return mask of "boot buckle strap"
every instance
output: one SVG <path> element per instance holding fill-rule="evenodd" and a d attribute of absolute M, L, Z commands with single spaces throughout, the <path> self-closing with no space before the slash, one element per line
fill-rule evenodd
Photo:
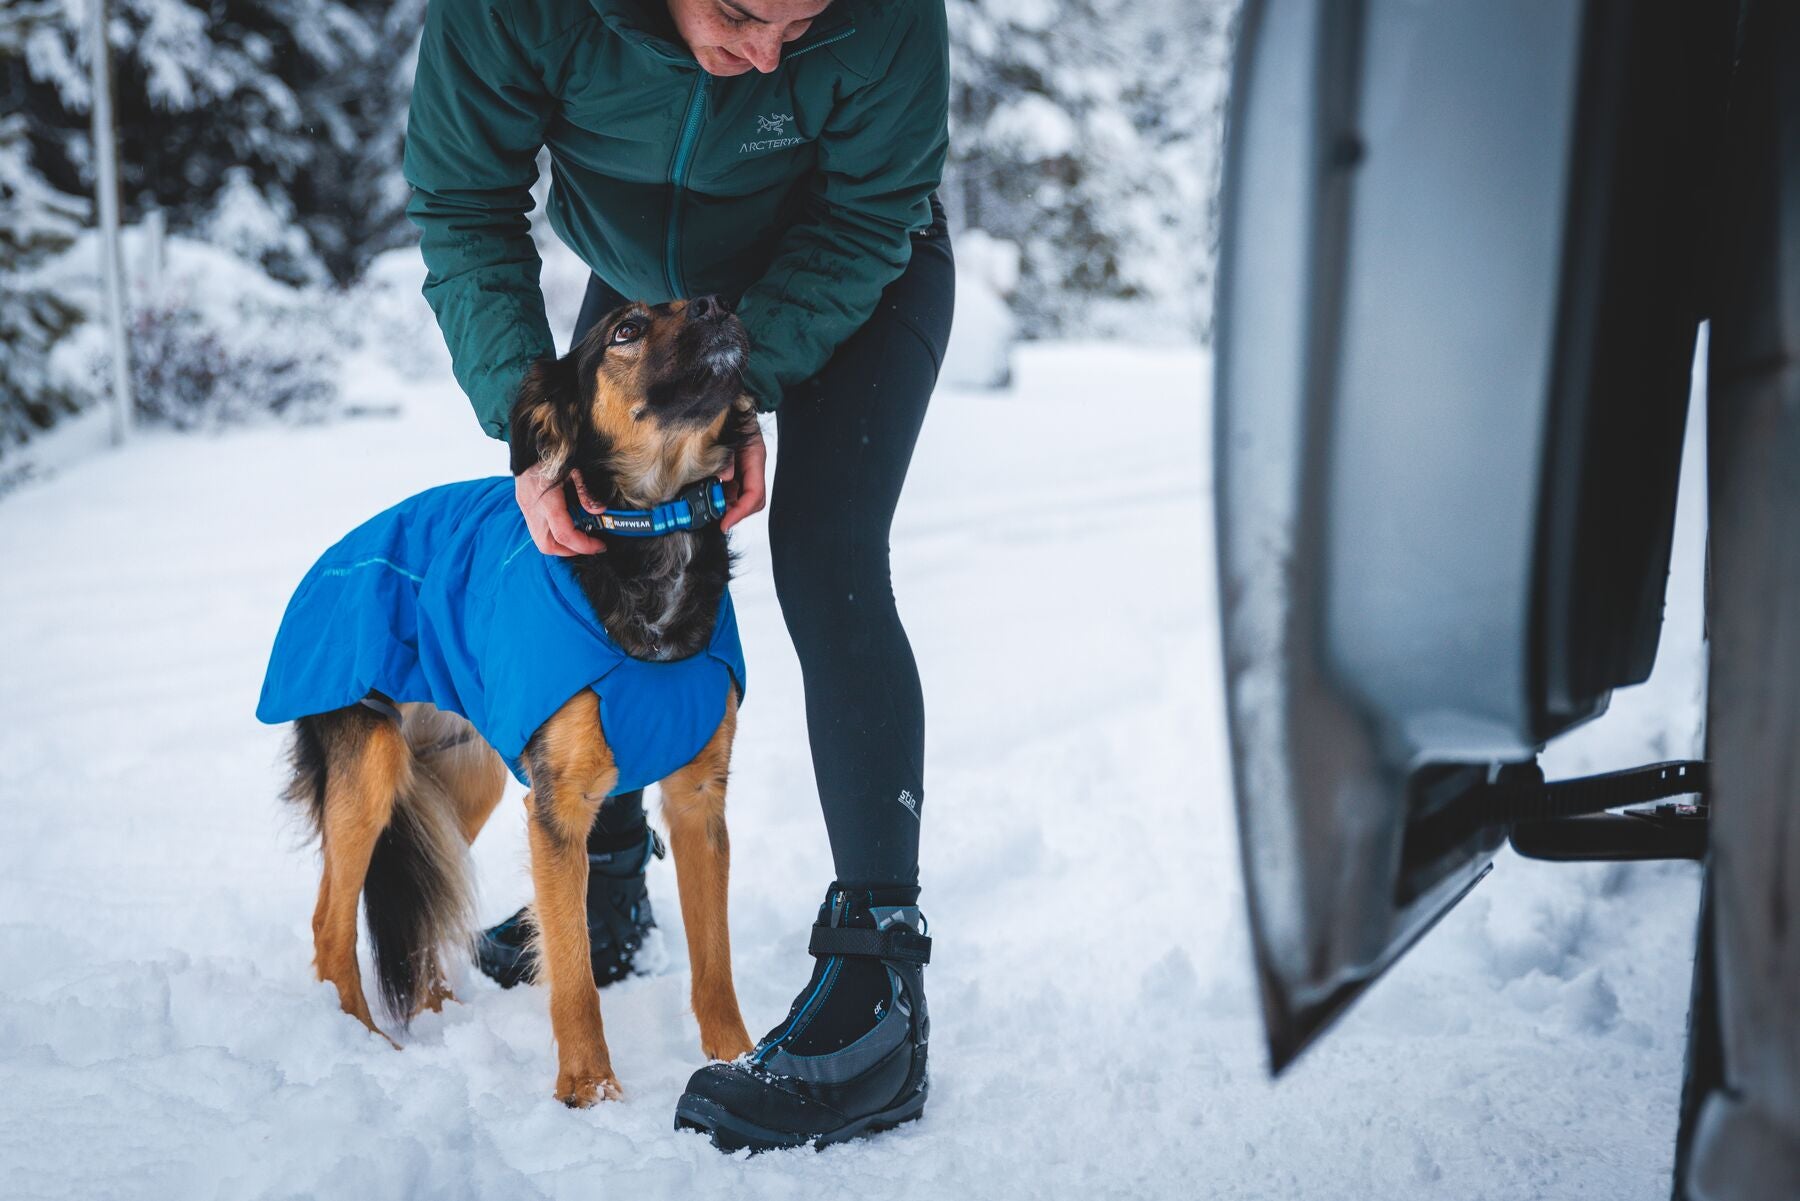
<path fill-rule="evenodd" d="M 859 928 L 816 925 L 812 929 L 809 952 L 816 957 L 845 956 L 869 957 L 915 964 L 929 964 L 932 939 L 904 928 L 891 928 L 879 931 Z"/>

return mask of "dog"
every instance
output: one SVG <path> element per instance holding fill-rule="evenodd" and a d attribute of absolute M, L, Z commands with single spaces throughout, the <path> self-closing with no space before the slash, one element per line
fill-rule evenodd
<path fill-rule="evenodd" d="M 704 1056 L 727 1061 L 751 1049 L 733 986 L 727 916 L 729 848 L 724 799 L 744 671 L 727 587 L 731 563 L 724 533 L 703 519 L 658 537 L 606 537 L 607 553 L 560 559 L 536 551 L 514 498 L 514 480 L 504 477 L 428 490 L 366 523 L 322 557 L 295 593 L 277 637 L 257 716 L 294 725 L 288 797 L 306 816 L 323 849 L 323 871 L 312 923 L 317 977 L 335 984 L 342 1009 L 377 1034 L 356 959 L 358 897 L 365 910 L 381 994 L 400 1025 L 452 998 L 443 969 L 450 954 L 467 952 L 473 919 L 467 850 L 501 799 L 508 766 L 525 784 L 540 979 L 547 983 L 558 1065 L 554 1096 L 573 1107 L 622 1096 L 604 1036 L 586 929 L 587 833 L 605 796 L 659 779 L 692 966 L 691 998 Z M 686 485 L 724 472 L 753 417 L 740 374 L 749 343 L 741 324 L 716 297 L 657 304 L 629 303 L 601 319 L 566 356 L 532 366 L 512 410 L 514 471 L 528 464 L 574 499 L 574 479 L 607 510 L 671 512 L 667 500 Z"/>

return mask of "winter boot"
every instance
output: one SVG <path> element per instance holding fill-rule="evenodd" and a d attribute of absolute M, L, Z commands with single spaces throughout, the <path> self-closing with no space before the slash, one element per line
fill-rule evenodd
<path fill-rule="evenodd" d="M 926 1067 L 929 1024 L 921 977 L 931 946 L 917 902 L 918 888 L 856 888 L 833 883 L 813 929 L 809 951 L 817 958 L 812 976 L 785 1018 L 750 1053 L 731 1063 L 707 1065 L 692 1076 L 677 1106 L 675 1127 L 703 1130 L 721 1150 L 766 1150 L 811 1144 L 820 1147 L 891 1127 L 921 1116 L 929 1088 Z"/>
<path fill-rule="evenodd" d="M 656 926 L 647 893 L 645 874 L 650 859 L 666 856 L 665 844 L 653 829 L 646 828 L 643 842 L 628 849 L 588 854 L 587 921 L 592 966 L 596 985 L 605 986 L 629 975 L 648 931 Z M 482 971 L 507 989 L 531 977 L 537 965 L 525 908 L 501 923 L 476 935 L 476 962 Z"/>

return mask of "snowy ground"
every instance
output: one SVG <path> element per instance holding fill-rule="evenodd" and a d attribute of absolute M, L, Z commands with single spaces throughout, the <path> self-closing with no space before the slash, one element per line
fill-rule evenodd
<path fill-rule="evenodd" d="M 1021 355 L 1014 392 L 939 394 L 894 533 L 897 592 L 923 668 L 930 716 L 923 901 L 934 928 L 932 1099 L 923 1122 L 857 1146 L 732 1159 L 669 1127 L 675 1096 L 699 1059 L 671 866 L 653 866 L 651 889 L 666 935 L 667 968 L 603 993 L 607 1032 L 628 1099 L 577 1113 L 552 1101 L 553 1052 L 543 994 L 463 979 L 460 1004 L 417 1022 L 401 1054 L 363 1031 L 310 976 L 309 924 L 317 862 L 276 800 L 283 735 L 251 717 L 268 646 L 290 589 L 317 552 L 366 515 L 428 484 L 504 470 L 447 377 L 404 380 L 360 358 L 353 385 L 370 404 L 398 403 L 400 417 L 214 437 L 145 436 L 125 451 L 89 458 L 0 500 L 0 1014 L 0 1196 L 82 1198 L 828 1197 L 1601 1198 L 1666 1197 L 1698 882 L 1691 867 L 1553 867 L 1504 858 L 1497 871 L 1277 1087 L 1266 1081 L 1253 999 L 1223 742 L 1201 355 L 1053 346 Z M 744 527 L 737 597 L 752 675 L 731 788 L 733 929 L 740 998 L 755 1031 L 777 1020 L 806 973 L 805 931 L 831 868 L 811 785 L 798 674 L 775 607 L 761 519 Z M 1699 721 L 1698 533 L 1687 515 L 1659 676 L 1550 757 L 1563 773 L 1692 752 Z M 522 814 L 515 789 L 475 849 L 485 921 L 510 912 L 526 894 Z"/>

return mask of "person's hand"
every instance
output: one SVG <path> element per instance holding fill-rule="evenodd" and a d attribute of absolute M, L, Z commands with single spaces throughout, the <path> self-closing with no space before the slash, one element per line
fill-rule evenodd
<path fill-rule="evenodd" d="M 515 477 L 515 496 L 537 549 L 544 553 L 561 557 L 603 553 L 607 548 L 600 540 L 576 528 L 568 511 L 562 488 L 541 475 L 535 464 Z M 594 514 L 604 512 L 604 506 L 595 504 L 588 495 L 580 474 L 578 470 L 572 475 L 582 507 Z"/>
<path fill-rule="evenodd" d="M 747 437 L 738 449 L 733 462 L 728 465 L 720 477 L 725 486 L 728 508 L 720 520 L 720 531 L 727 531 L 738 522 L 762 509 L 766 502 L 765 474 L 767 450 L 754 414 L 745 417 Z"/>

